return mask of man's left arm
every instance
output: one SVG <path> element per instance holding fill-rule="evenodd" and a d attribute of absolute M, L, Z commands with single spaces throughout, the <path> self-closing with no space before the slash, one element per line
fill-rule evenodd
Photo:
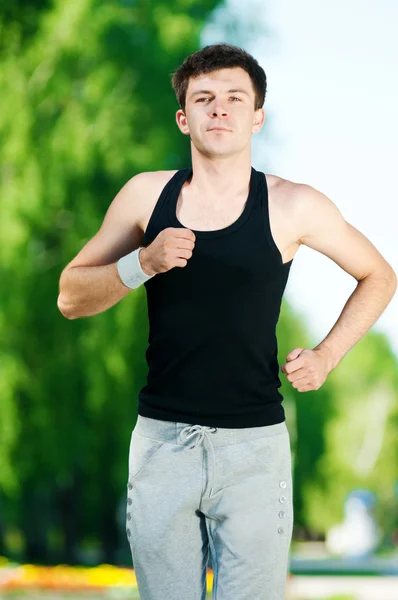
<path fill-rule="evenodd" d="M 315 390 L 322 386 L 328 375 L 339 363 L 344 356 L 369 330 L 381 315 L 393 297 L 397 288 L 397 274 L 367 237 L 345 220 L 335 204 L 326 196 L 312 187 L 298 183 L 295 187 L 295 222 L 297 226 L 297 241 L 324 254 L 357 280 L 357 286 L 347 301 L 337 321 L 327 336 L 313 349 L 296 348 L 287 355 L 287 363 L 280 368 L 287 375 L 287 379 L 300 392 Z"/>

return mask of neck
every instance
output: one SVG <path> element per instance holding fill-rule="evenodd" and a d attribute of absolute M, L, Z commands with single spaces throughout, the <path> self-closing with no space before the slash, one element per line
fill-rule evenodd
<path fill-rule="evenodd" d="M 251 171 L 251 157 L 250 153 L 241 154 L 224 158 L 207 157 L 197 152 L 192 152 L 192 168 L 193 172 L 191 181 L 189 185 L 190 192 L 200 195 L 200 197 L 209 199 L 216 198 L 219 200 L 226 199 L 247 193 L 250 181 Z"/>

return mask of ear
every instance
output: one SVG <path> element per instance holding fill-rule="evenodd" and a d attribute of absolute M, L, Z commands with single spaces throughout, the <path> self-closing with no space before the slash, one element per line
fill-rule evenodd
<path fill-rule="evenodd" d="M 264 110 L 261 108 L 256 110 L 254 116 L 254 120 L 252 129 L 252 133 L 256 133 L 259 132 L 263 125 L 265 120 L 265 114 Z"/>
<path fill-rule="evenodd" d="M 182 109 L 179 109 L 176 114 L 176 121 L 179 128 L 184 135 L 189 135 L 189 132 L 190 133 L 186 115 Z"/>

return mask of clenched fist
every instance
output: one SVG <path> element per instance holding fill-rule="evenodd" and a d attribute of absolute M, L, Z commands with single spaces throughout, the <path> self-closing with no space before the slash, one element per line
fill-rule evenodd
<path fill-rule="evenodd" d="M 153 275 L 167 271 L 175 267 L 185 267 L 189 258 L 191 258 L 193 249 L 195 245 L 196 236 L 192 231 L 186 228 L 182 228 L 168 227 L 160 232 L 150 245 L 141 250 L 139 254 L 139 261 L 144 272 L 148 275 Z"/>
<path fill-rule="evenodd" d="M 287 355 L 287 362 L 281 366 L 281 371 L 287 375 L 287 379 L 298 392 L 303 392 L 317 390 L 322 386 L 331 370 L 330 360 L 327 355 L 320 350 L 316 350 L 296 348 Z"/>

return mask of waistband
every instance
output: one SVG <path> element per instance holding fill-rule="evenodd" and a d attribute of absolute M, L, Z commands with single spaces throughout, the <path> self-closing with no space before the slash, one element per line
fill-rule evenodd
<path fill-rule="evenodd" d="M 221 446 L 238 443 L 278 434 L 288 431 L 285 421 L 275 424 L 258 427 L 240 428 L 227 428 L 215 427 L 193 424 L 155 419 L 138 415 L 135 428 L 139 434 L 160 441 L 164 441 L 170 443 L 180 444 L 185 443 L 185 438 L 184 429 L 188 432 L 195 431 L 199 434 L 215 430 L 214 434 L 211 439 L 213 446 Z"/>
<path fill-rule="evenodd" d="M 209 497 L 211 497 L 213 480 L 216 460 L 214 449 L 215 446 L 224 446 L 261 438 L 263 438 L 288 432 L 287 426 L 285 421 L 273 425 L 247 428 L 224 428 L 201 425 L 159 420 L 138 415 L 135 429 L 139 435 L 156 440 L 179 445 L 183 444 L 193 448 L 202 443 L 206 442 L 213 458 L 213 464 L 212 475 L 210 481 L 210 490 Z"/>

